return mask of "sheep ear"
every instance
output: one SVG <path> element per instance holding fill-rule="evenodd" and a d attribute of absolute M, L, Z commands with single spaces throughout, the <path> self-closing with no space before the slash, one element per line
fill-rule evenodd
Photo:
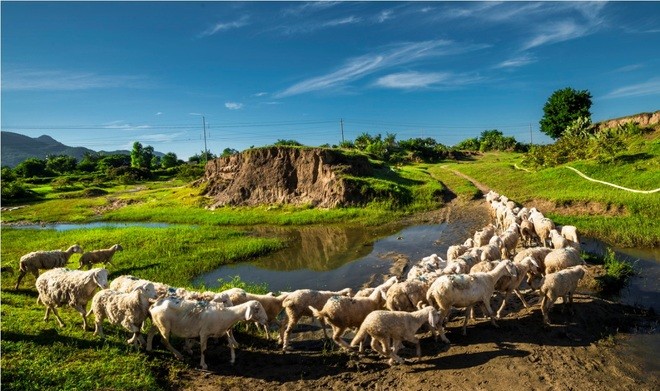
<path fill-rule="evenodd" d="M 249 305 L 246 312 L 245 317 L 246 320 L 250 320 L 252 316 L 252 307 L 253 306 Z"/>

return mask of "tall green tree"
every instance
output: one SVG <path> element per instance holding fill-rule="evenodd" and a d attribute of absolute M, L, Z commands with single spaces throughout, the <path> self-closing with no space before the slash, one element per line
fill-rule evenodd
<path fill-rule="evenodd" d="M 149 170 L 151 169 L 152 161 L 154 157 L 154 148 L 151 146 L 143 147 L 140 142 L 136 141 L 133 145 L 131 153 L 131 167 L 137 168 L 141 168 Z"/>
<path fill-rule="evenodd" d="M 178 159 L 176 154 L 172 152 L 168 152 L 162 157 L 161 162 L 161 167 L 164 169 L 175 167 L 178 165 Z"/>
<path fill-rule="evenodd" d="M 592 94 L 587 90 L 578 91 L 569 87 L 563 89 L 555 91 L 548 99 L 543 108 L 544 115 L 540 122 L 540 130 L 549 136 L 554 139 L 561 137 L 567 127 L 580 117 L 592 118 L 590 110 L 592 103 Z"/>
<path fill-rule="evenodd" d="M 48 155 L 46 162 L 46 169 L 53 172 L 61 175 L 74 172 L 78 163 L 76 158 L 71 156 L 65 155 Z"/>

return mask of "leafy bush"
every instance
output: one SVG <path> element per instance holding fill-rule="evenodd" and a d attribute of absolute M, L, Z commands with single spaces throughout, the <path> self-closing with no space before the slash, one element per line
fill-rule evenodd
<path fill-rule="evenodd" d="M 622 288 L 626 286 L 630 278 L 636 274 L 633 266 L 629 263 L 625 261 L 617 259 L 614 251 L 608 248 L 605 255 L 601 258 L 606 272 L 604 275 L 596 277 L 598 288 L 600 292 L 607 295 L 618 294 Z"/>
<path fill-rule="evenodd" d="M 1 201 L 3 205 L 16 204 L 14 203 L 23 202 L 37 200 L 41 198 L 38 194 L 33 191 L 28 189 L 22 182 L 18 181 L 8 181 L 3 177 L 0 185 L 1 191 Z"/>
<path fill-rule="evenodd" d="M 204 167 L 199 164 L 185 164 L 178 167 L 178 171 L 177 178 L 186 181 L 191 181 L 199 179 L 204 175 Z"/>

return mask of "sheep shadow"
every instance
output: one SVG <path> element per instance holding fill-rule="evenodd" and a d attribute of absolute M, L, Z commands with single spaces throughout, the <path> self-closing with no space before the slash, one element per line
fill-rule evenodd
<path fill-rule="evenodd" d="M 129 348 L 129 345 L 120 343 L 106 339 L 91 340 L 69 336 L 61 333 L 64 329 L 49 328 L 40 330 L 38 334 L 26 334 L 9 331 L 3 331 L 2 336 L 3 342 L 25 342 L 40 346 L 48 347 L 53 345 L 54 342 L 60 342 L 75 349 L 97 349 L 100 344 L 107 344 L 113 347 L 120 348 Z"/>
<path fill-rule="evenodd" d="M 122 275 L 134 275 L 139 271 L 149 269 L 159 265 L 158 263 L 153 263 L 149 264 L 137 267 L 126 267 L 112 271 L 109 274 L 110 279 L 113 279 Z"/>
<path fill-rule="evenodd" d="M 453 369 L 455 370 L 466 369 L 483 365 L 499 357 L 513 358 L 514 357 L 520 358 L 529 356 L 532 352 L 521 349 L 515 349 L 501 344 L 498 349 L 472 353 L 462 352 L 446 355 L 432 357 L 418 362 L 431 365 L 427 367 L 415 367 L 412 371 L 418 373 L 441 369 Z"/>

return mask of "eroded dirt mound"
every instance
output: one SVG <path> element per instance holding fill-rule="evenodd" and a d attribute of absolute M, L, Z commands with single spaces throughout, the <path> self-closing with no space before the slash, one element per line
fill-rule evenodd
<path fill-rule="evenodd" d="M 219 158 L 208 162 L 205 169 L 206 195 L 216 198 L 212 208 L 229 205 L 293 204 L 298 205 L 308 204 L 319 207 L 328 207 L 345 206 L 365 202 L 356 189 L 340 175 L 368 176 L 372 171 L 372 167 L 367 158 L 362 156 L 348 156 L 336 150 L 317 148 L 268 147 L 247 150 L 239 154 Z"/>

